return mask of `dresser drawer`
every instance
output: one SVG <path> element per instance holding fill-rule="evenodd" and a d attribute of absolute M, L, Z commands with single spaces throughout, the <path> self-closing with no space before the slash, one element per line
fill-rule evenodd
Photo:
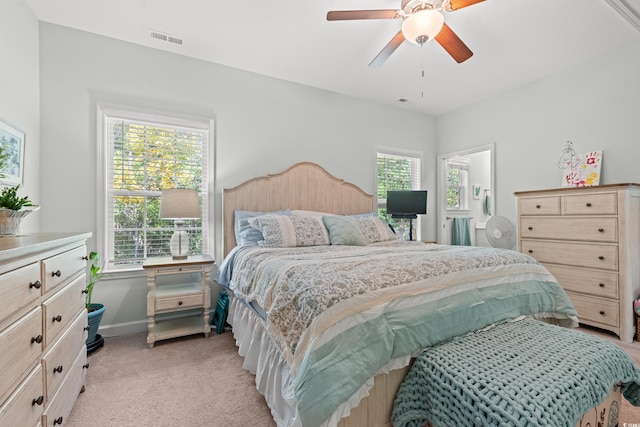
<path fill-rule="evenodd" d="M 40 304 L 39 298 L 41 294 L 40 269 L 38 262 L 20 268 L 0 275 L 0 322 L 16 311 L 31 304 L 35 306 Z"/>
<path fill-rule="evenodd" d="M 53 396 L 67 374 L 76 357 L 78 349 L 82 347 L 87 338 L 87 333 L 86 328 L 88 323 L 86 310 L 84 308 L 73 322 L 69 328 L 44 357 L 42 362 L 45 373 L 45 388 L 47 401 Z"/>
<path fill-rule="evenodd" d="M 532 256 L 542 263 L 547 263 L 596 268 L 618 271 L 618 247 L 614 245 L 591 244 L 558 242 L 531 240 L 523 240 L 521 242 L 521 251 Z"/>
<path fill-rule="evenodd" d="M 85 275 L 83 274 L 75 279 L 52 297 L 43 302 L 43 319 L 45 342 L 45 349 L 53 344 L 57 337 L 65 330 L 72 320 L 74 320 L 78 312 L 85 307 L 85 295 L 82 291 L 86 288 Z"/>
<path fill-rule="evenodd" d="M 617 242 L 618 236 L 617 218 L 613 217 L 542 217 L 521 217 L 520 224 L 520 232 L 522 238 L 554 239 L 605 242 Z"/>
<path fill-rule="evenodd" d="M 618 301 L 611 301 L 568 292 L 568 296 L 576 309 L 578 313 L 579 322 L 589 323 L 593 322 L 615 327 L 619 327 L 619 305 Z"/>
<path fill-rule="evenodd" d="M 598 296 L 617 300 L 619 297 L 619 291 L 618 274 L 614 272 L 570 267 L 551 264 L 544 264 L 545 266 L 563 287 L 567 291 Z"/>
<path fill-rule="evenodd" d="M 7 398 L 9 393 L 35 365 L 39 360 L 42 350 L 42 342 L 43 338 L 42 329 L 42 312 L 40 308 L 36 308 L 12 324 L 4 330 L 0 332 L 0 402 Z"/>
<path fill-rule="evenodd" d="M 601 193 L 599 194 L 588 194 L 565 196 L 562 198 L 563 210 L 563 214 L 568 215 L 600 215 L 609 214 L 613 215 L 617 214 L 617 193 Z"/>
<path fill-rule="evenodd" d="M 166 310 L 170 310 L 172 311 L 192 308 L 196 307 L 203 308 L 204 300 L 204 296 L 202 292 L 198 294 L 186 295 L 173 297 L 163 298 L 156 298 L 156 311 L 159 312 Z"/>
<path fill-rule="evenodd" d="M 43 391 L 43 378 L 41 366 L 38 364 L 29 374 L 26 378 L 9 398 L 0 408 L 0 426 L 34 426 L 39 425 L 43 411 L 43 404 L 44 400 Z"/>
<path fill-rule="evenodd" d="M 50 401 L 46 407 L 43 418 L 43 426 L 50 427 L 65 426 L 74 404 L 84 384 L 86 374 L 87 360 L 86 346 L 83 346 L 79 352 L 73 364 L 58 391 Z"/>
<path fill-rule="evenodd" d="M 519 210 L 521 215 L 560 215 L 560 196 L 548 196 L 546 197 L 541 197 L 523 198 L 519 199 Z"/>
<path fill-rule="evenodd" d="M 42 267 L 43 293 L 49 292 L 58 286 L 63 284 L 79 272 L 86 268 L 87 262 L 84 258 L 86 255 L 86 247 L 82 246 L 46 259 L 42 261 Z"/>

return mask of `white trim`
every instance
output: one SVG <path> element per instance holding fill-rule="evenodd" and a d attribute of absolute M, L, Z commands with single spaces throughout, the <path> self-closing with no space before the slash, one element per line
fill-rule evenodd
<path fill-rule="evenodd" d="M 627 0 L 605 0 L 612 8 L 630 24 L 637 30 L 640 31 L 640 7 L 636 6 L 637 7 L 631 6 Z"/>

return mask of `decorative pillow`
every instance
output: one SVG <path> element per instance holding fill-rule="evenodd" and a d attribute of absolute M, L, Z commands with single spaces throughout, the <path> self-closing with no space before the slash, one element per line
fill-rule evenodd
<path fill-rule="evenodd" d="M 387 222 L 377 217 L 365 217 L 355 218 L 359 225 L 361 231 L 364 236 L 366 244 L 382 241 L 392 240 L 397 238 L 389 226 Z"/>
<path fill-rule="evenodd" d="M 248 219 L 251 218 L 261 216 L 266 214 L 279 215 L 289 215 L 290 211 L 288 209 L 279 211 L 269 212 L 246 211 L 238 210 L 234 210 L 234 228 L 236 240 L 236 244 L 239 246 L 257 246 L 259 241 L 263 240 L 263 235 L 259 230 L 249 225 Z"/>
<path fill-rule="evenodd" d="M 327 229 L 328 229 L 330 241 L 332 245 L 342 245 L 361 246 L 365 245 L 365 238 L 360 229 L 358 221 L 355 218 L 346 216 L 323 216 L 323 221 Z"/>
<path fill-rule="evenodd" d="M 321 217 L 293 217 L 281 215 L 265 215 L 248 219 L 251 226 L 261 231 L 264 239 L 258 242 L 259 246 L 272 247 L 284 247 L 307 246 L 328 245 L 330 244 L 328 232 L 323 222 Z"/>

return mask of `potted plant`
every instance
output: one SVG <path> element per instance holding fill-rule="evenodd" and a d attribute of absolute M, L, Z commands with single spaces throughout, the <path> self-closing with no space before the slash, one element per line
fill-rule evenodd
<path fill-rule="evenodd" d="M 19 197 L 17 193 L 20 186 L 18 185 L 12 187 L 4 187 L 0 193 L 0 235 L 14 235 L 18 234 L 22 220 L 26 215 L 39 209 L 39 206 L 33 204 L 27 196 L 23 197 Z M 3 172 L 5 168 L 8 155 L 0 144 L 0 179 L 5 177 Z"/>
<path fill-rule="evenodd" d="M 105 340 L 97 332 L 106 307 L 102 304 L 91 302 L 93 289 L 96 283 L 106 275 L 102 272 L 102 268 L 99 264 L 99 256 L 97 252 L 91 251 L 87 259 L 90 265 L 89 270 L 89 274 L 86 289 L 86 308 L 88 312 L 88 322 L 89 326 L 88 337 L 86 341 L 88 354 L 98 348 L 103 346 Z"/>

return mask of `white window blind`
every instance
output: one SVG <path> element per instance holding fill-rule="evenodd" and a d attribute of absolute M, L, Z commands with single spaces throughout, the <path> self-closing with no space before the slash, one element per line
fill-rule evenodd
<path fill-rule="evenodd" d="M 421 189 L 421 167 L 422 159 L 417 155 L 414 156 L 410 155 L 378 151 L 377 156 L 377 192 L 379 213 L 382 217 L 386 215 L 386 195 L 388 190 L 417 190 Z"/>
<path fill-rule="evenodd" d="M 190 254 L 209 253 L 209 211 L 208 188 L 210 163 L 209 122 L 191 121 L 125 111 L 105 111 L 101 121 L 104 131 L 104 167 L 105 177 L 103 247 L 106 252 L 107 270 L 129 269 L 142 263 L 147 257 L 170 256 L 169 242 L 174 230 L 173 222 L 159 219 L 159 213 L 161 190 L 169 188 L 189 188 L 198 191 L 201 207 L 201 218 L 184 222 L 190 236 Z"/>
<path fill-rule="evenodd" d="M 469 180 L 470 160 L 459 158 L 448 160 L 446 164 L 447 170 L 447 210 L 465 210 L 468 208 L 469 186 Z"/>

